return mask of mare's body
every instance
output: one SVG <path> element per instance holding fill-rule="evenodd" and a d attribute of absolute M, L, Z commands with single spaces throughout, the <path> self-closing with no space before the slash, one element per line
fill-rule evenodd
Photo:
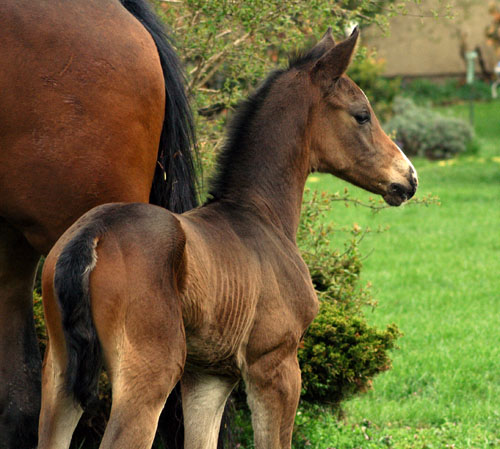
<path fill-rule="evenodd" d="M 350 38 L 336 45 L 329 32 L 309 53 L 285 70 L 273 74 L 247 102 L 234 121 L 226 147 L 219 159 L 219 173 L 213 184 L 211 201 L 202 207 L 181 215 L 143 204 L 110 204 L 91 210 L 64 234 L 50 253 L 43 274 L 44 303 L 49 334 L 49 344 L 44 367 L 39 449 L 67 449 L 74 426 L 94 393 L 101 359 L 107 368 L 113 388 L 113 401 L 110 419 L 100 448 L 150 448 L 160 411 L 172 387 L 180 378 L 185 422 L 185 449 L 212 449 L 216 446 L 221 414 L 228 395 L 239 379 L 245 383 L 255 436 L 256 449 L 290 449 L 294 417 L 300 394 L 300 374 L 296 351 L 303 334 L 319 308 L 309 274 L 295 242 L 304 184 L 311 169 L 333 173 L 383 196 L 389 204 L 398 205 L 415 194 L 417 179 L 413 166 L 381 129 L 364 94 L 344 73 L 350 61 L 358 35 L 356 30 Z"/>
<path fill-rule="evenodd" d="M 32 295 L 33 281 L 39 258 L 47 253 L 62 233 L 82 214 L 93 207 L 111 201 L 153 202 L 180 212 L 194 206 L 194 190 L 190 157 L 191 120 L 177 60 L 157 21 L 143 0 L 90 0 L 3 0 L 0 5 L 0 54 L 2 62 L 0 73 L 0 438 L 0 448 L 30 448 L 36 444 L 36 431 L 40 402 L 40 379 L 41 363 L 35 336 L 32 313 Z M 166 180 L 158 162 L 166 169 Z"/>

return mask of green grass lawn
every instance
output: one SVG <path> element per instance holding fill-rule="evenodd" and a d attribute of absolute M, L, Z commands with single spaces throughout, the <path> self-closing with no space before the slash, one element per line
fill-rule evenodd
<path fill-rule="evenodd" d="M 310 418 L 319 412 L 303 410 L 296 423 L 315 448 L 370 448 L 383 447 L 406 448 L 483 448 L 500 447 L 500 101 L 475 105 L 476 131 L 481 146 L 479 154 L 444 162 L 414 161 L 420 178 L 419 197 L 428 192 L 439 196 L 441 205 L 403 207 L 384 210 L 375 215 L 363 208 L 347 207 L 340 203 L 333 204 L 330 219 L 340 225 L 349 225 L 355 222 L 364 227 L 390 226 L 390 231 L 380 234 L 367 234 L 361 245 L 362 253 L 367 255 L 362 273 L 363 281 L 371 281 L 379 304 L 373 313 L 368 311 L 370 321 L 380 326 L 396 322 L 404 333 L 399 350 L 393 353 L 393 369 L 376 378 L 373 391 L 346 403 L 346 421 L 340 424 L 330 415 L 323 413 L 315 421 Z M 314 175 L 307 184 L 310 188 L 335 192 L 344 190 L 345 183 L 331 177 Z M 467 104 L 447 109 L 447 113 L 468 117 Z M 365 198 L 369 195 L 356 188 L 349 188 L 353 196 Z M 335 239 L 340 245 L 343 239 L 340 234 Z"/>

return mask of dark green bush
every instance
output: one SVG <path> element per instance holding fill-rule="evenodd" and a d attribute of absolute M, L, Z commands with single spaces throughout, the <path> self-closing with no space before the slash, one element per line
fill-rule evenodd
<path fill-rule="evenodd" d="M 398 97 L 393 103 L 394 117 L 386 124 L 385 128 L 388 133 L 395 133 L 395 138 L 407 155 L 416 155 L 423 156 L 433 159 L 446 159 L 465 152 L 473 137 L 473 129 L 466 121 L 456 118 L 446 117 L 427 107 L 418 106 L 409 98 Z"/>
<path fill-rule="evenodd" d="M 369 285 L 361 286 L 359 277 L 362 265 L 358 244 L 365 232 L 356 224 L 349 230 L 343 230 L 349 234 L 342 251 L 332 249 L 329 238 L 338 234 L 331 224 L 325 224 L 324 214 L 330 208 L 333 201 L 342 199 L 338 196 L 327 194 L 307 193 L 304 203 L 304 209 L 298 235 L 299 246 L 308 265 L 321 304 L 319 313 L 307 332 L 298 354 L 302 372 L 302 398 L 313 403 L 326 403 L 338 408 L 341 401 L 370 388 L 372 379 L 377 374 L 390 368 L 391 364 L 387 351 L 395 347 L 395 341 L 400 334 L 395 325 L 388 326 L 385 330 L 379 330 L 368 324 L 363 312 L 363 306 L 376 307 Z"/>
<path fill-rule="evenodd" d="M 302 372 L 302 399 L 315 403 L 326 403 L 338 407 L 341 402 L 355 394 L 368 390 L 371 386 L 372 378 L 377 374 L 390 368 L 391 364 L 387 351 L 394 348 L 394 343 L 399 334 L 397 327 L 392 324 L 382 331 L 369 326 L 362 314 L 355 314 L 344 307 L 340 307 L 334 302 L 323 301 L 318 316 L 309 329 L 299 352 Z"/>

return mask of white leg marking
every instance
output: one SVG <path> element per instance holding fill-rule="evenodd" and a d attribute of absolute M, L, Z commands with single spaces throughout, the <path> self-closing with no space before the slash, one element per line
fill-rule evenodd
<path fill-rule="evenodd" d="M 224 409 L 225 404 L 235 384 L 234 382 L 226 379 L 204 374 L 197 375 L 191 374 L 185 374 L 181 381 L 182 393 L 182 403 L 184 416 L 185 436 L 185 449 L 216 449 L 217 445 L 221 419 Z"/>

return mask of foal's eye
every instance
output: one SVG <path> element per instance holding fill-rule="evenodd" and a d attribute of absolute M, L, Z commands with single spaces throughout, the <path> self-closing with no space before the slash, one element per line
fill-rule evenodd
<path fill-rule="evenodd" d="M 354 114 L 354 117 L 358 123 L 359 124 L 363 124 L 368 123 L 371 119 L 370 113 L 368 112 L 360 112 L 362 113 Z"/>

